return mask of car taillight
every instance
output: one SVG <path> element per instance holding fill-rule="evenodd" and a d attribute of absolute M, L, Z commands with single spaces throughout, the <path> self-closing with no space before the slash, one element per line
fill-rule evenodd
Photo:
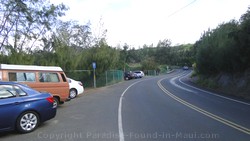
<path fill-rule="evenodd" d="M 55 102 L 54 101 L 54 99 L 51 95 L 51 97 L 46 98 L 47 101 L 51 103 Z"/>

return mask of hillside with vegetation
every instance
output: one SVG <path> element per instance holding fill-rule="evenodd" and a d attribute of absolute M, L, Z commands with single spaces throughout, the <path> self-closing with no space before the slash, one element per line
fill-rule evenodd
<path fill-rule="evenodd" d="M 201 37 L 194 45 L 196 57 L 196 66 L 195 70 L 199 77 L 199 80 L 202 85 L 208 86 L 212 88 L 221 90 L 227 93 L 248 98 L 250 98 L 250 35 L 250 8 L 248 8 L 247 12 L 241 16 L 240 21 L 232 20 L 229 22 L 220 24 L 217 28 L 206 31 Z"/>

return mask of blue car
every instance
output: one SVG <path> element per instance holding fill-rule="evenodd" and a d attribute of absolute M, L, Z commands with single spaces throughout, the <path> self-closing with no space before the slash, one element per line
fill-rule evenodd
<path fill-rule="evenodd" d="M 41 93 L 25 85 L 13 82 L 0 82 L 0 131 L 4 131 L 15 130 L 19 131 L 21 133 L 28 133 L 34 131 L 39 125 L 41 123 L 50 119 L 54 118 L 56 115 L 56 105 L 53 105 L 53 100 L 54 102 L 53 96 L 49 93 Z"/>

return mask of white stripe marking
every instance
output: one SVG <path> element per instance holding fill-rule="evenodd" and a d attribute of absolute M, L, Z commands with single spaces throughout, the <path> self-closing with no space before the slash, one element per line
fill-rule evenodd
<path fill-rule="evenodd" d="M 128 89 L 137 83 L 141 82 L 142 81 L 138 81 L 132 84 L 126 89 L 125 90 L 122 94 L 119 100 L 118 115 L 118 123 L 119 137 L 119 141 L 124 141 L 124 135 L 122 121 L 122 101 L 124 96 Z"/>
<path fill-rule="evenodd" d="M 172 78 L 170 81 L 171 84 L 179 88 L 192 93 L 196 93 L 197 95 L 197 92 L 191 90 L 181 86 L 175 83 L 175 80 L 181 76 L 177 76 L 177 77 Z"/>

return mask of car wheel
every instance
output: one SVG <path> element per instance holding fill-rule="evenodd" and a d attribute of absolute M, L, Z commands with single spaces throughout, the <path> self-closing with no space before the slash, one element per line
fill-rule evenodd
<path fill-rule="evenodd" d="M 40 120 L 39 122 L 39 117 L 37 113 L 32 111 L 28 111 L 23 113 L 22 113 L 17 120 L 17 130 L 22 133 L 28 133 L 33 131 L 38 127 Z"/>
<path fill-rule="evenodd" d="M 53 107 L 56 107 L 54 108 L 59 107 L 57 106 L 61 103 L 59 103 L 59 99 L 56 97 L 54 97 Z"/>
<path fill-rule="evenodd" d="M 70 92 L 69 98 L 70 97 L 72 99 L 74 99 L 77 95 L 77 91 L 75 89 L 71 89 Z"/>

